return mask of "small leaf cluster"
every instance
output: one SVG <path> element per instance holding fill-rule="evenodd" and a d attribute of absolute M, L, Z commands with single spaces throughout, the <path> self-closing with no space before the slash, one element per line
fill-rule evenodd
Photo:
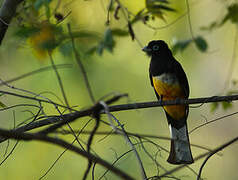
<path fill-rule="evenodd" d="M 211 31 L 224 25 L 225 23 L 230 22 L 233 24 L 234 24 L 238 25 L 238 3 L 234 3 L 230 5 L 226 8 L 226 12 L 221 19 L 220 17 L 219 20 L 214 21 L 207 26 L 205 26 L 200 29 L 205 30 Z"/>
<path fill-rule="evenodd" d="M 183 51 L 193 43 L 195 44 L 198 50 L 202 52 L 206 52 L 208 48 L 208 44 L 206 40 L 201 36 L 198 36 L 193 39 L 182 40 L 178 41 L 175 40 L 173 43 L 172 50 L 174 54 L 175 54 L 180 51 L 181 52 Z"/>

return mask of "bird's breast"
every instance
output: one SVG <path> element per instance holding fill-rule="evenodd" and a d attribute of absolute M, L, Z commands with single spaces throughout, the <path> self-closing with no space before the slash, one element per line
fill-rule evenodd
<path fill-rule="evenodd" d="M 163 98 L 170 99 L 175 99 L 181 97 L 183 98 L 184 96 L 182 89 L 177 78 L 174 74 L 170 73 L 164 73 L 162 74 L 157 76 L 153 76 L 152 78 L 153 80 L 153 84 L 156 91 L 160 96 L 163 95 Z"/>
<path fill-rule="evenodd" d="M 183 87 L 181 87 L 177 78 L 174 74 L 169 73 L 165 73 L 157 76 L 152 76 L 153 83 L 155 91 L 157 92 L 160 97 L 162 97 L 162 100 L 174 100 L 177 98 L 184 98 L 185 96 L 183 91 Z M 179 120 L 180 119 L 185 116 L 185 105 L 173 105 L 171 106 L 164 106 L 165 111 L 171 116 L 175 119 Z"/>

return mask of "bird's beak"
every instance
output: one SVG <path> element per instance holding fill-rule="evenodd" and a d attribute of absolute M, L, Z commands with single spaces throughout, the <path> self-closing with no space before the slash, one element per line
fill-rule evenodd
<path fill-rule="evenodd" d="M 142 52 L 143 51 L 148 53 L 152 51 L 149 47 L 148 49 L 148 46 L 144 46 L 146 47 L 142 48 Z"/>

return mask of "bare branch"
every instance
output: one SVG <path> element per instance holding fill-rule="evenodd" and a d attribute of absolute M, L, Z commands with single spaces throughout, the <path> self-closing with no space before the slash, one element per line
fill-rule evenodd
<path fill-rule="evenodd" d="M 125 179 L 129 180 L 133 180 L 133 178 L 117 168 L 113 166 L 104 160 L 100 158 L 95 156 L 92 154 L 82 150 L 79 148 L 75 146 L 60 139 L 56 138 L 49 137 L 41 134 L 31 133 L 20 133 L 12 131 L 6 130 L 0 128 L 0 135 L 4 137 L 19 140 L 26 140 L 24 141 L 36 140 L 49 143 L 52 144 L 58 145 L 59 146 L 70 150 L 86 158 L 103 166 L 122 178 Z"/>
<path fill-rule="evenodd" d="M 171 100 L 165 101 L 161 101 L 145 102 L 139 103 L 125 104 L 119 105 L 109 106 L 109 111 L 111 112 L 127 110 L 132 110 L 146 108 L 157 107 L 171 105 L 195 104 L 201 104 L 214 102 L 218 102 L 229 101 L 227 102 L 238 100 L 238 95 L 232 95 L 230 96 L 215 96 L 202 98 L 182 99 Z M 43 102 L 55 105 L 66 108 L 70 108 L 57 103 L 51 101 L 51 102 L 46 100 L 28 96 L 26 96 L 10 92 L 0 90 L 0 93 L 18 97 L 32 100 L 40 102 Z M 78 118 L 91 115 L 92 113 L 92 108 L 88 108 L 88 109 L 80 111 L 77 111 L 69 114 L 65 114 L 64 116 L 69 116 L 72 118 Z M 49 119 L 55 118 L 59 119 L 59 117 L 57 116 L 53 116 Z M 118 96 L 114 98 L 121 98 Z M 73 110 L 72 108 L 69 109 Z M 106 103 L 109 104 L 111 103 Z"/>
<path fill-rule="evenodd" d="M 95 99 L 93 94 L 92 89 L 90 85 L 86 70 L 85 69 L 82 62 L 81 63 L 81 59 L 76 49 L 74 41 L 74 38 L 72 34 L 70 24 L 67 24 L 68 28 L 68 31 L 71 39 L 73 50 L 75 57 L 77 63 L 83 75 L 83 76 L 87 90 L 89 95 L 92 102 L 95 103 Z"/>
<path fill-rule="evenodd" d="M 39 179 L 40 180 L 44 178 L 45 176 L 46 178 L 46 176 L 51 170 L 59 160 L 68 150 L 67 148 L 65 149 L 64 150 L 57 158 L 49 168 Z M 92 119 L 90 119 L 90 120 L 86 122 L 86 123 L 81 129 L 81 131 L 80 129 L 78 133 L 77 131 L 77 138 L 78 138 L 81 133 L 84 129 L 89 123 Z M 77 139 L 76 138 L 71 142 L 71 144 L 72 146 Z M 72 133 L 71 130 L 70 133 Z"/>
<path fill-rule="evenodd" d="M 145 108 L 158 107 L 166 105 L 192 104 L 209 103 L 214 102 L 231 101 L 238 100 L 238 95 L 234 95 L 230 96 L 217 96 L 201 98 L 195 98 L 186 100 L 184 99 L 180 99 L 165 101 L 161 101 L 145 102 L 139 103 L 127 104 L 108 106 L 110 112 L 113 112 L 125 110 L 132 110 Z M 52 124 L 57 123 L 54 128 L 58 129 L 57 128 L 62 126 L 68 122 L 68 123 L 73 121 L 79 118 L 87 116 L 91 116 L 95 109 L 98 104 L 84 110 L 74 112 L 58 116 L 59 115 L 43 117 L 45 118 L 45 119 L 20 127 L 13 131 L 19 132 L 23 132 L 31 130 L 37 128 Z M 23 98 L 25 98 L 41 102 L 51 103 L 50 102 L 45 100 L 27 96 L 25 96 L 9 92 L 0 90 L 0 93 L 16 96 Z M 112 99 L 107 101 L 107 105 L 113 102 L 117 99 L 115 98 L 119 98 L 122 96 L 117 96 Z M 68 108 L 64 106 L 56 103 L 54 103 L 55 105 Z M 2 142 L 6 140 L 7 139 L 4 139 L 0 138 L 0 142 Z M 105 113 L 102 110 L 101 113 Z M 50 131 L 51 132 L 54 130 Z"/>
<path fill-rule="evenodd" d="M 203 165 L 204 163 L 203 167 L 204 166 L 207 160 L 212 156 L 225 148 L 234 143 L 238 140 L 238 137 L 235 137 L 235 138 L 231 140 L 226 143 L 222 144 L 224 145 L 219 146 L 216 148 L 211 152 L 207 152 L 200 155 L 195 158 L 194 157 L 194 161 L 197 161 L 205 157 L 206 155 L 207 157 L 204 162 Z M 186 166 L 186 164 L 178 166 L 175 168 L 174 168 L 167 172 L 159 176 L 158 178 L 161 178 L 171 174 L 175 172 L 180 170 Z M 200 175 L 198 175 L 199 177 L 200 178 L 201 172 L 199 172 Z M 202 171 L 201 168 L 202 168 L 201 166 L 200 171 Z"/>
<path fill-rule="evenodd" d="M 6 84 L 11 83 L 22 79 L 33 75 L 39 73 L 46 71 L 52 70 L 52 66 L 45 66 L 47 67 L 40 68 L 36 70 L 26 73 L 11 79 L 1 82 L 0 85 L 1 86 L 6 85 L 4 84 L 8 83 Z M 57 69 L 68 68 L 72 68 L 72 64 L 57 64 L 59 65 L 55 65 Z"/>
<path fill-rule="evenodd" d="M 196 40 L 195 39 L 192 26 L 191 17 L 190 8 L 189 1 L 188 0 L 184 0 L 186 1 L 187 11 L 187 15 L 188 19 L 189 29 L 192 39 L 192 40 Z"/>
<path fill-rule="evenodd" d="M 100 121 L 100 109 L 97 110 L 99 111 L 94 112 L 94 115 L 96 122 L 94 127 L 90 134 L 89 138 L 88 139 L 87 148 L 87 152 L 90 153 L 91 147 L 92 141 L 93 143 L 93 138 L 96 132 L 99 127 Z M 88 166 L 84 174 L 83 179 L 84 180 L 86 180 L 88 174 L 93 164 L 92 160 L 88 159 Z"/>
<path fill-rule="evenodd" d="M 23 95 L 7 91 L 0 90 L 1 95 L 2 94 L 18 97 L 20 98 L 32 100 L 38 102 L 42 102 L 54 105 L 55 106 L 64 107 L 62 108 L 71 109 L 72 111 L 76 111 L 74 109 L 70 108 L 69 108 L 66 106 L 61 104 L 55 103 L 55 102 L 43 99 L 41 99 L 34 97 Z"/>
<path fill-rule="evenodd" d="M 135 109 L 147 108 L 171 105 L 175 105 L 192 104 L 201 104 L 215 102 L 219 102 L 226 101 L 230 102 L 231 101 L 238 100 L 238 95 L 232 95 L 230 96 L 216 96 L 201 98 L 182 99 L 171 100 L 167 101 L 161 101 L 145 102 L 139 103 L 125 104 L 121 105 L 109 106 L 110 113 L 111 112 Z"/>
<path fill-rule="evenodd" d="M 199 173 L 197 177 L 197 180 L 200 180 L 200 178 L 203 168 L 207 162 L 209 158 L 210 158 L 215 154 L 220 151 L 234 143 L 238 140 L 238 137 L 235 137 L 235 138 L 220 146 L 213 150 L 214 151 L 210 153 L 206 158 L 200 168 Z"/>
<path fill-rule="evenodd" d="M 24 1 L 22 0 L 4 0 L 0 9 L 0 46 L 10 23 L 12 19 L 15 15 L 17 6 L 22 2 Z"/>

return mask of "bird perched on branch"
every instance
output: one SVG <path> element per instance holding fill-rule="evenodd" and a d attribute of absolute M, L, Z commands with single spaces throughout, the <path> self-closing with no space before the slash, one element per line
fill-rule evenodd
<path fill-rule="evenodd" d="M 178 61 L 174 58 L 171 51 L 168 46 L 164 41 L 160 40 L 150 41 L 149 44 L 142 49 L 144 51 L 151 57 L 149 72 L 151 84 L 153 87 L 158 100 L 175 100 L 178 98 L 184 99 L 188 99 L 189 95 L 189 86 L 187 78 L 185 73 L 182 67 Z M 171 136 L 171 140 L 170 153 L 167 161 L 172 164 L 189 164 L 193 163 L 193 158 L 191 152 L 188 134 L 187 123 L 186 121 L 188 116 L 189 110 L 188 105 L 170 105 L 168 106 L 163 106 L 167 119 L 169 126 Z"/>

